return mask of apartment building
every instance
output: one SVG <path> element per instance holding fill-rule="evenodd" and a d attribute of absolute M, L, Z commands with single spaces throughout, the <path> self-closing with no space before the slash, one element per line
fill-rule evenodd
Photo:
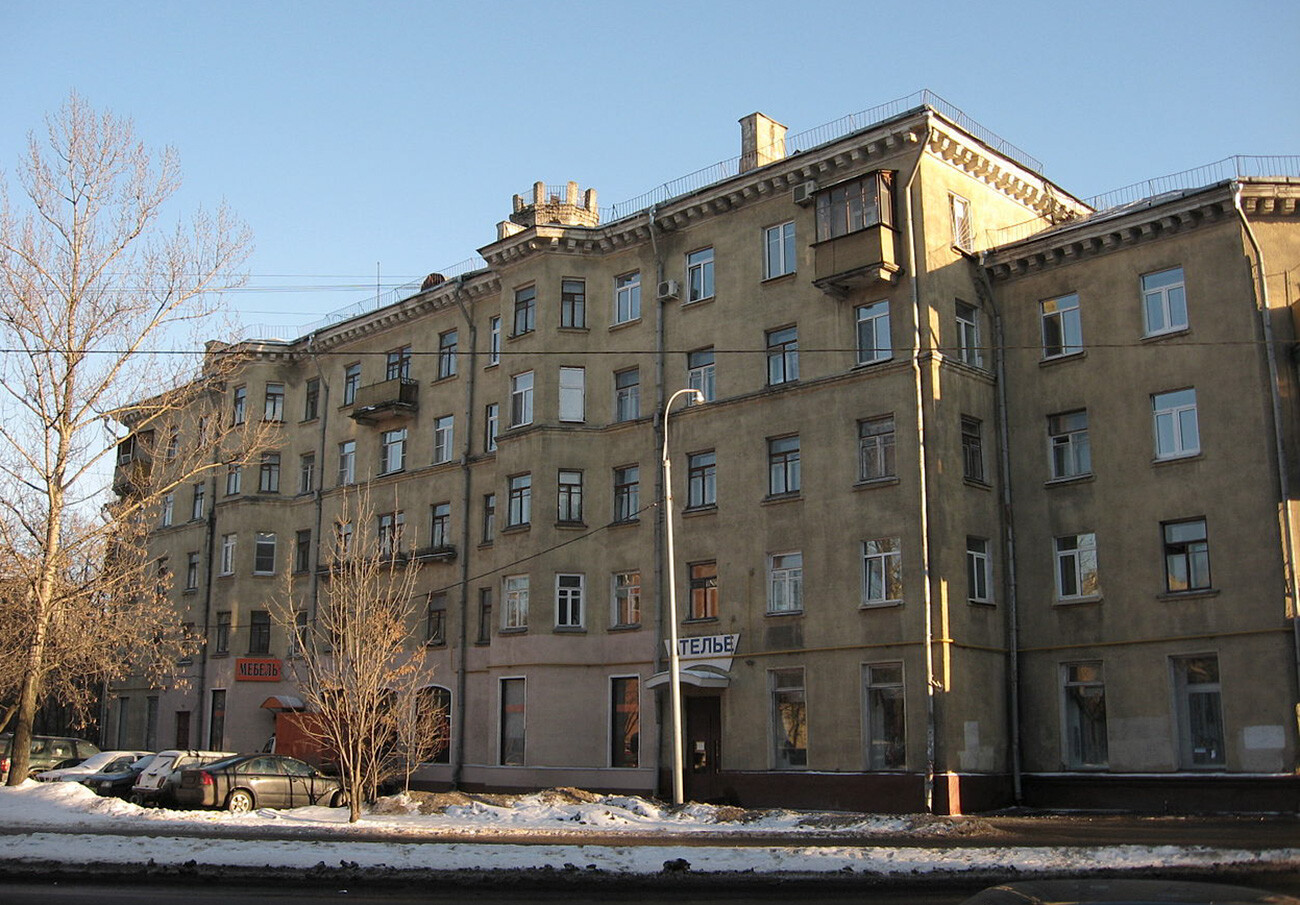
<path fill-rule="evenodd" d="M 371 534 L 420 565 L 420 619 L 410 643 L 426 646 L 430 692 L 447 705 L 451 741 L 415 777 L 429 788 L 526 789 L 561 785 L 666 795 L 673 769 L 668 613 L 676 600 L 686 796 L 748 804 L 956 812 L 1011 803 L 1133 804 L 1171 809 L 1295 799 L 1297 669 L 1290 501 L 1295 425 L 1291 274 L 1300 255 L 1295 179 L 1234 179 L 1100 211 L 1043 178 L 1037 163 L 927 93 L 920 104 L 881 108 L 840 127 L 794 137 L 761 113 L 742 119 L 742 151 L 731 172 L 608 215 L 574 183 L 517 196 L 476 271 L 428 279 L 407 297 L 288 341 L 248 341 L 252 359 L 224 403 L 229 417 L 271 424 L 272 446 L 162 505 L 152 543 L 176 575 L 170 593 L 205 645 L 168 688 L 116 688 L 105 741 L 249 749 L 267 742 L 277 709 L 295 707 L 295 629 L 270 618 L 286 570 L 297 574 L 301 626 L 311 623 L 339 531 Z M 354 525 L 344 513 L 347 490 L 365 486 L 376 514 Z M 660 455 L 672 463 L 672 513 L 666 513 Z M 700 404 L 665 404 L 687 387 L 703 394 Z"/>

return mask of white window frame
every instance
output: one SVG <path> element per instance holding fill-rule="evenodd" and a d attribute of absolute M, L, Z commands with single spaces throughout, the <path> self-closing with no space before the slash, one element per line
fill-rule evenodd
<path fill-rule="evenodd" d="M 769 615 L 803 613 L 803 563 L 801 550 L 768 555 L 768 590 L 767 611 Z"/>
<path fill-rule="evenodd" d="M 502 616 L 501 629 L 506 630 L 526 629 L 528 625 L 529 593 L 529 574 L 505 576 L 502 580 L 503 584 L 502 603 Z"/>
<path fill-rule="evenodd" d="M 711 246 L 688 253 L 686 259 L 687 304 L 710 299 L 715 296 L 714 271 L 714 248 Z"/>
<path fill-rule="evenodd" d="M 1081 323 L 1081 305 L 1078 293 L 1070 293 L 1041 301 L 1040 312 L 1044 360 L 1071 356 L 1083 351 Z"/>
<path fill-rule="evenodd" d="M 862 607 L 896 606 L 904 602 L 904 591 L 901 554 L 901 538 L 893 537 L 865 540 L 861 542 L 862 570 Z"/>
<path fill-rule="evenodd" d="M 555 587 L 556 628 L 585 629 L 585 575 L 581 573 L 557 573 Z"/>
<path fill-rule="evenodd" d="M 994 604 L 990 544 L 987 538 L 968 536 L 966 556 L 967 568 L 967 603 L 978 604 Z"/>
<path fill-rule="evenodd" d="M 339 458 L 338 485 L 349 485 L 356 482 L 356 440 L 346 440 L 339 443 Z"/>
<path fill-rule="evenodd" d="M 586 329 L 586 285 L 585 280 L 576 278 L 563 278 L 561 282 L 561 329 Z"/>
<path fill-rule="evenodd" d="M 641 624 L 641 574 L 639 569 L 613 573 L 611 580 L 612 584 L 611 597 L 611 627 L 637 626 Z M 635 614 L 635 620 L 629 619 Z"/>
<path fill-rule="evenodd" d="M 900 770 L 906 767 L 907 720 L 906 715 L 906 678 L 902 660 L 862 664 L 863 737 L 865 769 L 876 771 Z M 887 738 L 883 730 L 884 720 L 880 705 L 886 699 L 897 702 L 901 713 L 901 724 L 897 738 Z"/>
<path fill-rule="evenodd" d="M 501 349 L 501 338 L 502 334 L 501 327 L 502 320 L 500 316 L 492 316 L 489 321 L 489 340 L 488 361 L 486 367 L 491 367 L 499 364 Z"/>
<path fill-rule="evenodd" d="M 767 367 L 767 382 L 770 387 L 795 382 L 799 379 L 798 344 L 798 334 L 797 325 L 790 325 L 766 331 L 765 336 Z"/>
<path fill-rule="evenodd" d="M 640 271 L 634 271 L 615 277 L 614 308 L 614 324 L 630 323 L 640 318 L 641 282 Z"/>
<path fill-rule="evenodd" d="M 380 439 L 380 474 L 391 474 L 404 471 L 405 467 L 408 428 L 402 427 L 381 432 Z"/>
<path fill-rule="evenodd" d="M 764 229 L 764 279 L 772 279 L 796 272 L 797 264 L 795 242 L 795 222 L 791 220 Z"/>
<path fill-rule="evenodd" d="M 454 415 L 449 414 L 434 418 L 433 439 L 433 464 L 443 464 L 451 461 L 454 457 Z"/>
<path fill-rule="evenodd" d="M 497 450 L 500 419 L 499 403 L 488 403 L 485 408 L 485 425 L 484 446 L 485 452 L 493 452 Z"/>
<path fill-rule="evenodd" d="M 531 518 L 531 473 L 523 473 L 507 477 L 508 488 L 507 501 L 507 527 L 516 527 L 530 524 Z"/>
<path fill-rule="evenodd" d="M 1199 436 L 1199 419 L 1195 388 L 1190 387 L 1151 395 L 1156 460 L 1171 459 L 1198 455 L 1201 451 Z"/>
<path fill-rule="evenodd" d="M 1186 297 L 1185 279 L 1182 266 L 1179 266 L 1143 275 L 1140 280 L 1145 331 L 1145 336 L 1155 336 L 1187 330 L 1189 324 Z M 1155 323 L 1153 315 L 1158 315 L 1160 323 Z"/>
<path fill-rule="evenodd" d="M 1078 661 L 1060 663 L 1061 705 L 1061 750 L 1063 767 L 1072 770 L 1090 770 L 1103 769 L 1108 766 L 1108 729 L 1105 710 L 1105 694 L 1104 665 L 1102 661 Z M 1097 721 L 1101 730 L 1099 749 L 1090 757 L 1085 748 L 1091 749 L 1092 745 L 1085 745 L 1082 731 L 1086 720 L 1100 716 Z M 1090 698 L 1100 699 L 1096 714 L 1085 713 L 1085 702 Z"/>
<path fill-rule="evenodd" d="M 620 422 L 634 420 L 640 417 L 639 393 L 640 387 L 640 381 L 639 368 L 635 367 L 615 372 L 614 377 L 615 392 L 614 397 L 615 421 Z"/>
<path fill-rule="evenodd" d="M 858 420 L 858 478 L 859 482 L 884 481 L 896 478 L 896 426 L 893 414 L 889 414 Z M 875 463 L 878 467 L 873 469 L 869 467 L 869 463 Z"/>
<path fill-rule="evenodd" d="M 1067 480 L 1092 474 L 1088 411 L 1084 409 L 1048 415 L 1048 445 L 1050 474 L 1053 480 Z"/>
<path fill-rule="evenodd" d="M 560 366 L 559 371 L 559 421 L 579 424 L 585 421 L 585 367 Z"/>
<path fill-rule="evenodd" d="M 531 424 L 533 420 L 533 398 L 534 372 L 529 370 L 511 376 L 511 427 L 519 427 Z"/>
<path fill-rule="evenodd" d="M 238 534 L 234 533 L 229 533 L 222 536 L 219 561 L 219 575 L 227 576 L 234 574 Z"/>
<path fill-rule="evenodd" d="M 714 401 L 716 397 L 715 374 L 715 351 L 713 346 L 691 351 L 687 353 L 688 379 L 688 388 L 700 390 L 705 402 Z M 688 396 L 688 405 L 696 404 L 693 397 Z"/>
<path fill-rule="evenodd" d="M 175 496 L 173 492 L 169 492 L 164 495 L 162 502 L 161 523 L 161 527 L 169 527 L 173 524 L 175 505 Z"/>
<path fill-rule="evenodd" d="M 949 196 L 952 230 L 952 243 L 953 247 L 966 252 L 972 252 L 974 244 L 974 233 L 970 202 L 962 196 L 950 192 Z"/>
<path fill-rule="evenodd" d="M 1088 532 L 1075 535 L 1054 537 L 1055 588 L 1058 601 L 1096 600 L 1100 595 L 1098 576 L 1096 533 Z"/>
<path fill-rule="evenodd" d="M 983 368 L 983 357 L 980 336 L 979 309 L 975 306 L 960 300 L 955 301 L 955 316 L 957 336 L 957 356 L 960 361 L 973 367 Z"/>
<path fill-rule="evenodd" d="M 438 379 L 446 379 L 457 375 L 458 368 L 458 330 L 453 329 L 439 333 L 438 370 Z"/>
<path fill-rule="evenodd" d="M 275 564 L 277 540 L 275 532 L 257 532 L 255 535 L 254 562 L 253 575 L 275 575 Z M 260 562 L 265 556 L 265 552 L 269 547 L 270 568 L 259 568 Z"/>

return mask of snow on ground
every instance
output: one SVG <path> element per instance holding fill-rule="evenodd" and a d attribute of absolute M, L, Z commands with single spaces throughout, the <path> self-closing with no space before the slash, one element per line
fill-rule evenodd
<path fill-rule="evenodd" d="M 1300 869 L 1300 848 L 1257 852 L 1197 847 L 1151 846 L 1067 847 L 934 846 L 935 839 L 963 833 L 979 819 L 744 810 L 695 804 L 676 809 L 647 799 L 557 789 L 525 796 L 404 795 L 382 800 L 356 824 L 347 823 L 347 810 L 311 807 L 286 811 L 260 810 L 247 814 L 141 808 L 121 800 L 101 798 L 78 783 L 29 783 L 0 790 L 0 826 L 8 830 L 0 850 L 0 862 L 56 860 L 78 865 L 109 864 L 199 865 L 311 869 L 315 865 L 428 870 L 483 870 L 572 867 L 626 874 L 655 874 L 677 858 L 689 862 L 691 872 L 783 872 L 825 874 L 844 871 L 884 877 L 1015 869 L 1023 873 L 1132 869 L 1153 867 L 1197 869 L 1220 864 Z M 738 834 L 751 844 L 669 845 L 573 844 L 572 835 L 628 832 L 630 842 L 647 837 Z M 183 834 L 218 829 L 266 830 L 269 838 L 219 838 Z M 930 841 L 929 845 L 896 845 L 898 836 Z M 471 834 L 482 842 L 437 841 Z M 781 836 L 783 844 L 761 845 L 763 836 Z M 788 845 L 791 835 L 807 838 L 807 845 Z M 872 845 L 870 839 L 888 835 L 889 846 Z M 530 844 L 514 844 L 525 833 Z M 840 844 L 847 833 L 855 843 Z"/>

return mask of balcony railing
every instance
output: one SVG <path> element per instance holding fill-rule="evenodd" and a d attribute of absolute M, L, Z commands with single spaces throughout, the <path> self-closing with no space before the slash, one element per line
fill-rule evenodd
<path fill-rule="evenodd" d="M 351 415 L 356 420 L 369 423 L 388 417 L 413 414 L 418 409 L 418 382 L 412 379 L 399 377 L 362 387 L 357 390 Z"/>

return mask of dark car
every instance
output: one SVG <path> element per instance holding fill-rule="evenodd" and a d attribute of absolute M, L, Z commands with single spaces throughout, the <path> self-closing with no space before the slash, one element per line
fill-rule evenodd
<path fill-rule="evenodd" d="M 1071 879 L 1016 882 L 987 889 L 966 900 L 963 905 L 1083 905 L 1300 905 L 1300 901 L 1292 897 L 1243 887 L 1209 883 L 1156 880 L 1110 879 Z"/>
<path fill-rule="evenodd" d="M 33 777 L 37 773 L 52 769 L 57 765 L 78 762 L 98 753 L 100 749 L 93 743 L 82 739 L 40 735 L 33 735 L 31 741 L 28 775 Z M 11 760 L 12 732 L 0 733 L 0 783 L 7 780 Z"/>
<path fill-rule="evenodd" d="M 314 805 L 337 807 L 347 803 L 340 780 L 324 774 L 305 762 L 288 756 L 269 754 L 254 754 L 231 757 L 199 768 L 183 770 L 175 794 L 177 804 L 184 806 L 223 808 L 240 814 L 257 808 L 290 808 Z"/>
<path fill-rule="evenodd" d="M 107 797 L 127 798 L 131 796 L 132 789 L 141 773 L 152 763 L 156 755 L 148 755 L 123 766 L 115 766 L 111 764 L 104 771 L 79 778 L 81 783 L 99 795 Z"/>

